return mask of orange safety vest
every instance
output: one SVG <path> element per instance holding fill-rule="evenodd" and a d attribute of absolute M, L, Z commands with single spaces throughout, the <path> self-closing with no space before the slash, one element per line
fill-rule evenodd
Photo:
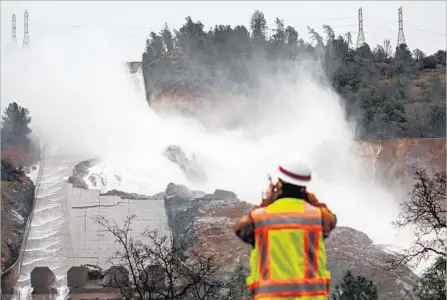
<path fill-rule="evenodd" d="M 284 198 L 277 200 L 269 206 L 258 208 L 252 211 L 250 215 L 254 224 L 255 232 L 255 246 L 251 254 L 250 263 L 251 273 L 247 280 L 248 287 L 254 299 L 296 299 L 305 300 L 316 299 L 320 300 L 327 299 L 331 280 L 330 273 L 326 267 L 326 252 L 323 237 L 322 215 L 320 210 L 302 199 Z"/>

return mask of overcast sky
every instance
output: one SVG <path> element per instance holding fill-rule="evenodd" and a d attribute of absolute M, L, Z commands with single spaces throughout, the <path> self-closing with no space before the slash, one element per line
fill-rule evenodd
<path fill-rule="evenodd" d="M 333 27 L 336 34 L 351 31 L 354 43 L 358 35 L 357 12 L 359 7 L 363 7 L 364 29 L 366 41 L 373 47 L 377 44 L 383 44 L 383 39 L 390 38 L 393 48 L 396 44 L 398 30 L 398 7 L 403 6 L 404 32 L 408 46 L 412 49 L 419 48 L 429 54 L 441 49 L 446 49 L 446 1 L 345 1 L 341 2 L 335 1 L 324 2 L 312 1 L 239 1 L 226 2 L 210 1 L 181 2 L 159 1 L 129 1 L 123 2 L 109 1 L 1 1 L 1 36 L 2 52 L 11 39 L 11 17 L 14 12 L 17 17 L 17 30 L 18 42 L 21 43 L 23 36 L 23 15 L 26 8 L 29 13 L 29 30 L 31 42 L 51 31 L 63 31 L 68 36 L 73 33 L 94 28 L 105 28 L 112 30 L 121 47 L 119 51 L 124 61 L 140 60 L 146 37 L 152 31 L 159 32 L 166 21 L 170 28 L 179 28 L 184 22 L 184 18 L 189 15 L 195 21 L 200 19 L 207 29 L 216 24 L 243 25 L 248 26 L 251 14 L 257 9 L 263 11 L 268 21 L 268 25 L 273 27 L 273 21 L 276 16 L 282 18 L 286 24 L 293 26 L 298 30 L 300 37 L 307 41 L 309 36 L 306 26 L 308 25 L 316 29 L 323 35 L 322 25 L 327 24 Z"/>

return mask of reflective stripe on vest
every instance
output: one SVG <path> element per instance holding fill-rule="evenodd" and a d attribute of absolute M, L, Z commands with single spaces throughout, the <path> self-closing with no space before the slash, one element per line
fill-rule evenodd
<path fill-rule="evenodd" d="M 283 283 L 280 281 L 276 282 L 274 281 L 265 283 L 261 285 L 257 284 L 254 284 L 248 287 L 254 297 L 262 294 L 263 297 L 298 297 L 307 296 L 328 295 L 327 287 L 328 287 L 329 282 L 326 278 L 326 280 L 317 280 L 314 282 L 301 282 L 297 281 L 289 283 Z"/>
<path fill-rule="evenodd" d="M 330 282 L 330 278 L 317 278 L 319 240 L 322 232 L 322 222 L 320 210 L 303 201 L 304 208 L 302 212 L 270 212 L 265 208 L 254 210 L 252 216 L 254 223 L 258 254 L 259 280 L 249 285 L 249 288 L 254 296 L 271 297 L 296 297 L 309 296 L 328 295 L 328 286 Z M 281 229 L 291 229 L 302 230 L 304 235 L 304 240 L 294 241 L 287 241 L 297 245 L 301 243 L 304 247 L 304 278 L 288 279 L 284 280 L 272 279 L 270 275 L 271 267 L 270 269 L 269 244 L 269 231 L 283 230 Z"/>

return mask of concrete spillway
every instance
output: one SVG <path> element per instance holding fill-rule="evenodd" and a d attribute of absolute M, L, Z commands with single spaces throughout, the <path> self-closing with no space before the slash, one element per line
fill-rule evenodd
<path fill-rule="evenodd" d="M 56 276 L 55 288 L 63 288 L 66 284 L 66 274 L 70 267 L 85 264 L 92 264 L 97 265 L 104 269 L 110 267 L 110 259 L 120 246 L 113 242 L 113 237 L 109 234 L 105 234 L 93 219 L 96 216 L 103 216 L 107 219 L 118 223 L 122 222 L 127 215 L 136 215 L 131 227 L 133 237 L 136 237 L 147 228 L 158 230 L 161 234 L 170 235 L 164 203 L 163 199 L 139 200 L 123 199 L 117 196 L 101 196 L 99 190 L 88 190 L 75 188 L 67 182 L 67 178 L 71 175 L 75 164 L 81 160 L 60 150 L 46 151 L 41 167 L 42 171 L 35 200 L 35 207 L 20 273 L 16 288 L 29 293 L 31 271 L 36 267 L 49 267 Z"/>
<path fill-rule="evenodd" d="M 70 208 L 70 229 L 71 243 L 72 247 L 70 256 L 72 265 L 92 264 L 105 268 L 110 267 L 110 259 L 119 248 L 119 244 L 114 243 L 113 235 L 105 233 L 101 227 L 94 220 L 94 216 L 103 216 L 107 219 L 118 224 L 122 224 L 127 215 L 134 215 L 137 217 L 131 223 L 132 237 L 136 238 L 147 228 L 154 230 L 158 230 L 160 234 L 169 235 L 170 231 L 168 226 L 164 203 L 164 199 L 148 200 L 140 200 L 122 199 L 117 196 L 100 196 L 99 190 L 88 190 L 73 188 L 70 186 L 68 190 Z M 148 242 L 141 237 L 142 242 Z"/>
<path fill-rule="evenodd" d="M 30 285 L 30 273 L 36 267 L 43 266 L 47 266 L 52 269 L 60 285 L 63 285 L 66 275 L 68 250 L 70 246 L 68 215 L 67 205 L 66 179 L 70 174 L 74 165 L 76 162 L 67 159 L 60 150 L 47 150 L 42 160 L 41 168 L 43 168 L 35 198 L 35 204 L 32 221 L 21 268 L 20 276 L 17 283 L 17 287 L 25 287 Z"/>

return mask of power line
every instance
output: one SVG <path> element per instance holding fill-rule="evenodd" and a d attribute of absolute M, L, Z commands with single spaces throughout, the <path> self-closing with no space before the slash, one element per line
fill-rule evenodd
<path fill-rule="evenodd" d="M 383 31 L 394 33 L 397 31 L 392 29 L 367 24 L 363 24 L 364 28 L 365 27 L 376 29 Z M 409 37 L 418 39 L 423 40 L 431 41 L 432 42 L 441 44 L 445 44 L 445 42 L 424 37 L 415 36 L 406 34 Z M 143 34 L 141 35 L 137 33 L 126 33 L 123 35 L 127 38 L 138 38 L 143 37 L 141 36 L 147 37 L 148 34 Z M 342 24 L 344 25 L 340 25 L 336 26 L 336 30 L 337 28 L 348 27 L 353 27 L 358 25 L 356 24 Z M 83 25 L 69 25 L 69 27 L 90 28 L 92 28 L 91 27 Z M 372 34 L 369 30 L 363 35 L 368 35 L 379 36 L 376 34 Z M 358 35 L 358 31 L 352 30 L 348 30 L 354 35 Z M 56 27 L 61 27 L 61 25 L 60 25 Z M 35 25 L 37 24 L 32 24 Z"/>
<path fill-rule="evenodd" d="M 34 27 L 32 26 L 43 27 L 58 27 L 77 28 L 92 28 L 92 26 L 84 25 L 80 25 L 58 24 L 37 24 L 33 23 L 35 24 L 29 24 L 29 26 Z M 128 27 L 124 27 L 122 28 L 118 28 L 124 30 L 147 29 L 151 29 L 155 30 L 158 28 L 150 27 L 138 27 L 140 28 L 134 27 L 130 28 Z M 379 27 L 374 25 L 364 24 L 363 25 L 363 26 L 376 28 L 381 29 L 386 31 L 395 32 L 395 30 L 392 30 L 388 28 Z M 344 24 L 335 26 L 334 29 L 345 27 L 353 27 L 359 25 L 357 24 L 352 23 L 350 24 Z M 126 36 L 139 36 L 139 34 L 135 33 L 126 33 Z M 426 38 L 412 36 L 410 36 L 415 38 L 426 39 Z M 440 41 L 436 41 L 434 42 L 443 43 Z M 358 31 L 355 31 L 355 33 L 358 33 Z"/>
<path fill-rule="evenodd" d="M 45 24 L 33 23 L 29 25 L 31 26 L 44 27 L 52 27 L 71 28 L 96 28 L 98 27 L 87 25 L 82 25 L 62 24 Z M 124 30 L 158 30 L 163 27 L 122 27 L 120 28 L 117 29 Z"/>
<path fill-rule="evenodd" d="M 386 39 L 391 40 L 393 39 L 391 34 L 387 36 L 385 36 L 376 32 L 367 31 L 366 34 L 366 35 L 375 37 L 379 37 L 382 39 Z M 428 40 L 439 43 L 445 44 L 444 42 L 436 41 L 428 39 Z M 352 35 L 354 35 L 358 33 L 358 31 L 351 31 Z M 395 31 L 391 30 L 386 30 L 389 32 L 395 34 Z M 414 37 L 412 38 L 417 38 L 427 40 L 427 39 L 419 37 Z M 366 24 L 365 26 L 367 26 Z"/>
<path fill-rule="evenodd" d="M 424 32 L 435 34 L 441 36 L 445 36 L 443 37 L 447 36 L 446 34 L 442 34 L 426 30 L 422 29 L 415 28 L 411 28 L 411 29 Z"/>
<path fill-rule="evenodd" d="M 54 24 L 30 23 L 29 26 L 32 27 L 50 27 L 73 28 L 94 28 L 94 26 L 86 25 L 61 24 Z M 122 27 L 117 29 L 125 31 L 138 30 L 147 30 L 156 31 L 161 29 L 163 27 Z M 372 20 L 376 20 L 383 21 L 383 19 L 380 19 L 368 17 L 364 18 L 362 15 L 363 19 L 363 26 L 375 27 L 375 25 L 370 25 L 364 21 Z M 419 28 L 411 28 L 409 29 L 425 32 L 432 33 L 441 36 L 446 36 L 446 35 Z M 345 24 L 341 25 L 331 26 L 336 29 L 342 27 L 357 26 L 357 24 Z M 335 19 L 350 19 L 354 17 L 348 17 L 346 18 L 332 18 Z M 323 20 L 325 19 L 321 19 L 316 21 L 314 22 Z M 419 38 L 421 37 L 414 37 Z M 440 42 L 441 41 L 435 41 Z"/>
<path fill-rule="evenodd" d="M 447 34 L 444 33 L 444 34 L 436 32 L 435 32 L 428 30 L 419 28 L 409 27 L 407 26 L 406 28 L 407 30 L 410 29 L 425 32 L 430 33 L 441 36 L 447 36 Z M 394 23 L 393 25 L 395 26 L 395 22 L 388 19 L 384 19 L 371 17 L 367 17 L 366 20 L 374 20 L 383 22 Z"/>
<path fill-rule="evenodd" d="M 60 24 L 39 24 L 33 23 L 28 25 L 32 26 L 31 27 L 35 26 L 39 27 L 54 27 L 71 28 L 88 28 L 88 26 L 82 25 L 78 25 Z"/>
<path fill-rule="evenodd" d="M 158 31 L 162 29 L 162 26 L 158 27 L 124 27 L 110 26 L 120 30 L 125 31 L 124 36 L 129 38 L 133 37 L 136 38 L 140 36 L 137 32 L 133 33 L 129 33 L 129 31 L 137 31 L 141 30 L 152 31 Z M 50 24 L 36 23 L 32 23 L 28 26 L 46 28 L 44 27 L 75 28 L 73 29 L 80 28 L 94 28 L 95 26 L 88 25 L 72 24 Z M 389 22 L 389 20 L 382 19 L 378 18 L 368 17 L 364 18 L 362 13 L 363 25 L 370 28 L 375 28 L 381 30 L 395 33 L 397 28 L 393 26 L 395 29 L 385 28 L 365 23 L 365 21 L 372 20 L 384 21 Z M 444 44 L 446 43 L 441 41 L 431 39 L 426 37 L 422 37 L 410 35 L 406 34 L 407 37 L 430 41 L 435 43 Z M 320 19 L 313 21 L 315 22 L 330 20 L 343 20 L 356 18 L 353 16 L 348 17 L 332 18 Z M 343 24 L 334 26 L 333 25 L 334 29 L 345 27 L 353 27 L 359 24 Z M 419 28 L 412 28 L 410 29 L 427 32 L 442 36 L 446 35 Z M 378 36 L 370 32 L 366 32 L 366 35 Z M 358 34 L 358 31 L 349 30 L 353 34 Z M 148 33 L 143 35 L 147 38 Z M 362 33 L 365 35 L 365 32 Z"/>
<path fill-rule="evenodd" d="M 84 25 L 62 24 L 53 24 L 37 23 L 33 23 L 28 25 L 31 25 L 29 26 L 46 27 L 61 27 L 66 28 L 93 28 L 94 26 L 88 25 Z M 125 30 L 158 30 L 164 26 L 164 25 L 160 27 L 124 27 L 118 29 Z M 355 16 L 351 16 L 347 17 L 327 18 L 323 19 L 311 20 L 305 21 L 308 22 L 317 22 L 333 20 L 339 20 L 352 19 L 357 17 Z M 109 27 L 113 27 L 115 26 L 111 26 Z"/>
<path fill-rule="evenodd" d="M 313 20 L 313 22 L 328 21 L 333 20 L 337 20 L 352 19 L 358 17 L 356 16 L 351 16 L 347 17 L 333 18 L 329 18 L 323 19 Z"/>
<path fill-rule="evenodd" d="M 421 37 L 410 35 L 407 34 L 407 36 L 418 39 L 432 41 L 432 42 L 445 44 L 445 42 L 429 39 L 430 38 Z M 385 31 L 391 32 L 395 32 L 395 30 L 392 30 L 388 28 L 380 27 L 378 26 L 365 24 L 364 26 L 379 29 Z"/>

